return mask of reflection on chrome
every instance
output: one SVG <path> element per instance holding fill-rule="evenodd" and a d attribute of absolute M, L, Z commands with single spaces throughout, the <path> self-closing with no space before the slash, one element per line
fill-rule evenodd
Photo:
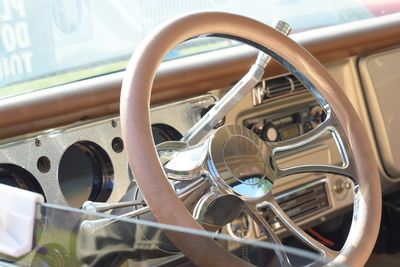
<path fill-rule="evenodd" d="M 232 235 L 233 237 L 242 238 L 247 238 L 251 232 L 252 228 L 252 220 L 245 212 L 241 212 L 237 218 L 236 218 L 230 223 L 227 226 L 228 233 Z"/>

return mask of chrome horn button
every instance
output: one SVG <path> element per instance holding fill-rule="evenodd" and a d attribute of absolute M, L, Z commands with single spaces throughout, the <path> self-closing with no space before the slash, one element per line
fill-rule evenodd
<path fill-rule="evenodd" d="M 259 181 L 265 177 L 266 166 L 265 165 L 265 161 L 257 145 L 251 140 L 243 136 L 237 135 L 229 137 L 227 141 L 223 144 L 223 158 L 226 168 L 231 172 L 232 176 L 242 183 L 248 185 L 255 185 L 259 183 Z"/>
<path fill-rule="evenodd" d="M 213 178 L 220 186 L 228 191 L 244 198 L 253 199 L 263 197 L 271 190 L 273 182 L 273 174 L 272 169 L 267 166 L 271 153 L 267 145 L 255 134 L 246 128 L 234 125 L 226 125 L 218 129 L 214 134 L 211 140 L 209 155 L 208 166 Z"/>

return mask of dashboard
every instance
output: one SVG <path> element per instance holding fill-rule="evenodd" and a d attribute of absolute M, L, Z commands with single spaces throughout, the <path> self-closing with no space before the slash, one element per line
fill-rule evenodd
<path fill-rule="evenodd" d="M 43 194 L 47 202 L 80 209 L 86 201 L 115 203 L 121 200 L 134 178 L 130 170 L 121 134 L 119 117 L 111 116 L 88 121 L 84 121 L 7 140 L 0 147 L 0 182 Z M 238 115 L 233 122 L 230 117 L 225 118 L 220 124 L 236 123 L 244 126 L 256 133 L 264 140 L 271 142 L 287 140 L 296 137 L 312 130 L 324 120 L 324 111 L 308 91 L 291 75 L 286 74 L 263 81 L 250 93 L 251 104 Z M 279 180 L 272 190 L 278 202 L 291 218 L 305 227 L 309 227 L 330 218 L 342 210 L 351 208 L 354 195 L 351 183 L 344 177 L 328 174 L 302 174 Z M 154 141 L 156 145 L 166 141 L 178 141 L 215 103 L 220 96 L 210 93 L 167 104 L 155 106 L 151 110 L 152 130 Z M 336 144 L 328 136 L 320 138 L 319 142 L 294 155 L 288 154 L 278 159 L 279 165 L 286 166 L 293 164 L 334 164 L 340 162 L 340 156 L 335 151 Z M 235 237 L 245 237 L 250 235 L 262 239 L 264 234 L 248 215 L 241 214 L 246 218 L 238 218 L 226 227 L 225 231 Z M 258 209 L 277 232 L 284 235 L 284 229 L 278 220 L 263 206 Z M 264 98 L 258 94 L 265 91 Z"/>
<path fill-rule="evenodd" d="M 118 109 L 123 72 L 108 75 L 1 100 L 0 105 L 0 182 L 42 194 L 47 202 L 80 209 L 86 201 L 115 203 L 121 200 L 135 178 L 130 170 L 121 131 Z M 400 81 L 398 73 L 400 58 L 400 15 L 391 15 L 386 17 L 357 22 L 351 27 L 344 25 L 334 26 L 329 34 L 323 28 L 292 35 L 294 39 L 303 45 L 322 62 L 332 76 L 345 92 L 361 119 L 371 142 L 380 171 L 382 188 L 384 192 L 398 189 L 400 176 L 399 155 L 400 144 L 397 137 L 399 130 L 398 85 Z M 208 56 L 200 55 L 162 63 L 154 83 L 150 114 L 155 145 L 167 141 L 179 140 L 232 86 L 248 68 L 255 58 L 255 50 L 247 47 L 238 46 L 227 49 L 210 52 Z M 273 142 L 291 139 L 317 128 L 325 119 L 324 111 L 302 83 L 273 62 L 262 81 L 221 121 L 220 125 L 235 124 L 248 128 L 265 141 Z M 289 176 L 276 182 L 272 190 L 275 199 L 289 216 L 304 229 L 315 226 L 335 216 L 351 210 L 354 200 L 354 186 L 346 177 L 330 174 L 308 173 Z M 307 164 L 340 164 L 341 159 L 333 136 L 323 136 L 299 153 L 285 153 L 278 160 L 278 165 L 287 166 Z M 242 212 L 238 217 L 221 230 L 237 238 L 248 237 L 265 238 L 265 234 L 253 220 Z M 263 205 L 259 205 L 258 210 L 279 236 L 288 235 L 281 222 Z M 139 129 L 145 125 L 136 125 Z"/>

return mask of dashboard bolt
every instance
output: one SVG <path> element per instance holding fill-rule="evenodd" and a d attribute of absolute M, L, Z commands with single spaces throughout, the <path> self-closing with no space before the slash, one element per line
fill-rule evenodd
<path fill-rule="evenodd" d="M 34 141 L 36 147 L 40 147 L 41 145 L 41 141 L 39 139 L 35 139 L 35 143 Z"/>

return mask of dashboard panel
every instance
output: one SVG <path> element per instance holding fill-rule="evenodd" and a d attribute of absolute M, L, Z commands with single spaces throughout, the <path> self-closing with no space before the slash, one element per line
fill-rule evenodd
<path fill-rule="evenodd" d="M 134 177 L 130 171 L 121 135 L 119 117 L 104 117 L 96 120 L 79 122 L 62 127 L 5 140 L 0 148 L 1 181 L 43 194 L 46 200 L 51 203 L 80 208 L 86 200 L 98 202 L 118 202 L 124 195 Z M 346 178 L 329 174 L 322 175 L 310 173 L 293 176 L 277 181 L 272 191 L 275 197 L 289 215 L 303 227 L 308 227 L 324 221 L 345 209 L 351 209 L 354 195 L 351 184 Z M 243 109 L 251 95 L 245 99 L 240 113 L 235 117 L 227 116 L 225 123 L 235 123 L 245 126 L 267 141 L 275 141 L 288 139 L 312 130 L 323 120 L 323 114 L 317 103 L 308 91 L 303 90 L 298 93 L 287 93 L 254 106 L 252 102 Z M 216 92 L 204 95 L 153 107 L 151 111 L 152 129 L 155 144 L 172 140 L 178 140 L 200 119 L 219 97 Z M 322 163 L 333 164 L 341 160 L 335 152 L 335 145 L 328 135 L 300 153 L 283 155 L 278 161 L 281 166 Z M 264 234 L 251 218 L 236 220 L 226 228 L 229 234 L 239 237 L 243 235 L 250 235 L 264 239 Z M 260 206 L 259 210 L 279 234 L 285 234 L 283 227 L 265 207 Z M 246 221 L 245 225 L 238 224 L 239 221 Z"/>
<path fill-rule="evenodd" d="M 1 181 L 44 194 L 47 201 L 51 203 L 70 206 L 80 208 L 86 200 L 118 202 L 126 191 L 131 180 L 129 173 L 128 162 L 121 137 L 120 122 L 118 117 L 109 117 L 91 121 L 83 121 L 67 126 L 6 140 L 0 146 L 0 165 L 2 172 Z M 200 113 L 215 102 L 215 98 L 210 95 L 206 95 L 184 101 L 153 108 L 151 112 L 153 126 L 153 133 L 156 143 L 179 138 L 185 132 L 200 118 Z M 170 114 L 174 114 L 175 119 L 171 121 Z"/>

